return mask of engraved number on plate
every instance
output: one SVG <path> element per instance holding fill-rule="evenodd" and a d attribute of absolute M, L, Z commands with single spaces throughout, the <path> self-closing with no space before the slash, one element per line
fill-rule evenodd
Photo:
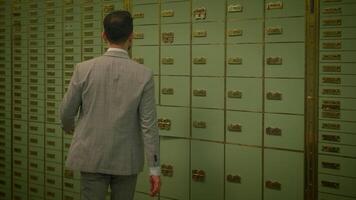
<path fill-rule="evenodd" d="M 163 43 L 167 44 L 168 43 L 170 44 L 174 42 L 174 32 L 163 32 L 162 35 L 162 39 Z"/>
<path fill-rule="evenodd" d="M 228 126 L 228 130 L 232 132 L 241 132 L 242 130 L 242 126 L 239 124 L 229 124 Z"/>
<path fill-rule="evenodd" d="M 242 36 L 243 34 L 243 30 L 239 29 L 230 29 L 232 30 L 228 30 L 228 36 L 231 37 Z"/>
<path fill-rule="evenodd" d="M 173 95 L 174 93 L 174 89 L 172 88 L 164 88 L 161 90 L 162 94 L 167 95 Z"/>
<path fill-rule="evenodd" d="M 144 33 L 135 32 L 134 35 L 134 39 L 144 39 Z"/>
<path fill-rule="evenodd" d="M 269 27 L 266 29 L 266 33 L 269 35 L 279 35 L 283 34 L 283 28 L 281 27 Z"/>
<path fill-rule="evenodd" d="M 338 37 L 342 37 L 342 31 L 324 31 L 323 33 L 323 37 L 329 37 L 333 38 Z"/>
<path fill-rule="evenodd" d="M 207 64 L 207 59 L 203 57 L 198 57 L 193 59 L 193 64 L 201 64 L 199 65 Z"/>
<path fill-rule="evenodd" d="M 174 11 L 172 10 L 163 10 L 161 13 L 162 17 L 173 17 L 174 15 Z"/>
<path fill-rule="evenodd" d="M 140 18 L 144 18 L 144 13 L 142 12 L 136 12 L 138 13 L 134 13 L 133 18 L 135 19 Z"/>
<path fill-rule="evenodd" d="M 207 31 L 205 30 L 198 30 L 193 32 L 193 37 L 207 37 Z"/>
<path fill-rule="evenodd" d="M 270 100 L 282 100 L 282 93 L 276 92 L 268 92 L 266 95 L 267 99 Z"/>
<path fill-rule="evenodd" d="M 281 136 L 282 134 L 282 130 L 280 128 L 276 128 L 268 127 L 266 129 L 266 134 L 268 135 L 277 136 Z"/>
<path fill-rule="evenodd" d="M 228 64 L 233 65 L 241 65 L 242 63 L 242 58 L 238 57 L 232 57 L 228 58 Z"/>
<path fill-rule="evenodd" d="M 281 190 L 281 183 L 280 183 L 276 181 L 269 181 L 271 180 L 265 182 L 266 189 L 267 188 L 275 190 Z"/>
<path fill-rule="evenodd" d="M 193 123 L 193 127 L 196 128 L 204 129 L 208 127 L 207 126 L 206 122 L 202 121 L 194 121 Z"/>
<path fill-rule="evenodd" d="M 172 57 L 166 57 L 161 59 L 161 63 L 167 65 L 173 65 L 174 63 L 174 58 Z"/>
<path fill-rule="evenodd" d="M 240 4 L 232 4 L 228 6 L 228 12 L 230 13 L 243 12 L 243 6 Z"/>
<path fill-rule="evenodd" d="M 340 153 L 340 148 L 339 147 L 327 146 L 322 146 L 322 151 L 325 152 L 336 153 Z"/>
<path fill-rule="evenodd" d="M 232 91 L 228 91 L 228 97 L 231 98 L 242 98 L 242 92 L 240 91 L 234 90 L 230 90 Z"/>
<path fill-rule="evenodd" d="M 207 16 L 207 9 L 204 7 L 199 7 L 201 8 L 197 8 L 193 10 L 193 15 L 195 20 L 205 20 Z"/>
<path fill-rule="evenodd" d="M 193 91 L 193 95 L 195 96 L 202 97 L 206 97 L 207 95 L 207 91 L 203 89 L 196 89 Z"/>
<path fill-rule="evenodd" d="M 281 1 L 277 1 L 275 2 L 270 2 L 266 4 L 266 9 L 269 10 L 279 9 L 283 9 L 283 2 Z"/>
<path fill-rule="evenodd" d="M 282 57 L 276 56 L 278 57 L 270 57 L 266 58 L 266 63 L 269 65 L 282 65 L 283 61 Z"/>

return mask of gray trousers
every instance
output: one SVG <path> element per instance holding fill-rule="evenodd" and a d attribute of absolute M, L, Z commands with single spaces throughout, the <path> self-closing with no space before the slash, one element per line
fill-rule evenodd
<path fill-rule="evenodd" d="M 108 191 L 109 185 L 111 190 L 111 200 L 133 200 L 134 196 L 137 178 L 137 175 L 122 176 L 116 175 L 110 175 L 106 174 L 94 173 L 81 172 L 81 200 L 105 200 L 106 195 Z"/>

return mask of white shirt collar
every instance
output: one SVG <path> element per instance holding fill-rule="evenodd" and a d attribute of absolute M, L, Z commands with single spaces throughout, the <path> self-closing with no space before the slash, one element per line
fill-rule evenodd
<path fill-rule="evenodd" d="M 107 52 L 108 51 L 113 51 L 122 52 L 127 54 L 127 51 L 123 49 L 119 48 L 108 48 Z"/>

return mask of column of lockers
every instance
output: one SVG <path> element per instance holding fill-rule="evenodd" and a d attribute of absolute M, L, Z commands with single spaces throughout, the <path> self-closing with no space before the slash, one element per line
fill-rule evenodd
<path fill-rule="evenodd" d="M 297 200 L 304 199 L 304 162 L 305 156 L 304 152 L 305 138 L 305 69 L 306 65 L 305 58 L 305 33 L 306 21 L 305 17 L 306 7 L 305 1 L 297 1 L 289 0 L 281 1 L 265 0 L 264 65 L 264 108 L 263 131 L 264 135 L 263 172 L 264 199 L 285 199 L 285 198 Z"/>
<path fill-rule="evenodd" d="M 226 133 L 225 164 L 225 199 L 229 200 L 238 199 L 262 199 L 262 149 L 263 139 L 262 141 L 263 109 L 263 56 L 264 2 L 260 0 L 258 1 L 250 1 L 242 3 L 239 1 L 227 1 L 226 50 L 226 103 Z"/>
<path fill-rule="evenodd" d="M 190 145 L 190 109 L 191 103 L 190 99 L 191 79 L 191 69 L 190 65 L 191 55 L 191 1 L 185 1 L 174 2 L 170 1 L 161 1 L 160 10 L 158 11 L 160 18 L 160 30 L 159 34 L 160 44 L 160 55 L 159 59 L 160 67 L 160 87 L 155 86 L 158 91 L 160 100 L 160 105 L 158 108 L 158 125 L 160 129 L 161 164 L 162 176 L 162 181 L 166 183 L 168 187 L 162 188 L 160 195 L 160 199 L 172 198 L 175 199 L 189 199 L 189 177 L 190 171 L 189 164 L 190 153 L 189 155 Z"/>
<path fill-rule="evenodd" d="M 337 1 L 320 0 L 319 11 L 320 15 L 319 66 L 319 104 L 318 147 L 318 190 L 319 200 L 356 200 L 356 195 L 356 117 L 356 26 L 355 22 L 356 18 L 356 2 L 351 0 Z"/>
<path fill-rule="evenodd" d="M 159 56 L 160 50 L 159 46 L 160 42 L 159 33 L 159 11 L 160 7 L 159 3 L 155 0 L 138 0 L 132 2 L 132 15 L 134 19 L 134 38 L 132 50 L 132 59 L 139 63 L 151 68 L 154 76 L 155 86 L 155 94 L 156 104 L 159 104 Z M 146 197 L 148 190 L 149 186 L 148 177 L 148 173 L 147 165 L 145 165 L 144 170 L 138 178 L 139 180 L 137 184 L 136 191 L 138 191 L 135 196 L 139 196 Z M 146 52 L 150 52 L 149 54 Z"/>
<path fill-rule="evenodd" d="M 62 68 L 63 76 L 62 82 L 63 86 L 63 95 L 67 91 L 69 83 L 71 79 L 75 66 L 82 57 L 82 8 L 81 1 L 64 1 L 63 10 L 63 56 L 65 57 Z M 65 162 L 67 155 L 71 142 L 73 136 L 72 133 L 67 133 L 63 132 L 63 146 L 62 151 L 63 161 L 62 166 L 63 174 L 62 172 L 63 180 L 63 199 L 80 199 L 80 173 L 75 171 L 70 170 L 65 168 Z"/>
<path fill-rule="evenodd" d="M 62 199 L 62 168 L 63 160 L 62 153 L 63 139 L 62 130 L 60 126 L 59 113 L 59 105 L 62 99 L 63 90 L 62 85 L 62 76 L 63 60 L 68 57 L 63 55 L 63 1 L 45 1 L 44 13 L 45 23 L 45 80 L 43 84 L 45 87 L 45 109 L 44 144 L 44 156 L 45 164 L 44 169 L 45 185 L 44 192 L 45 190 L 44 199 Z"/>
<path fill-rule="evenodd" d="M 12 59 L 13 63 L 12 74 L 13 85 L 12 90 L 13 102 L 12 107 L 13 111 L 12 116 L 12 124 L 13 130 L 12 135 L 13 164 L 12 173 L 13 181 L 12 183 L 13 187 L 12 192 L 13 198 L 27 199 L 28 189 L 28 178 L 27 174 L 28 158 L 28 80 L 28 37 L 27 33 L 28 27 L 28 13 L 26 12 L 28 9 L 28 4 L 20 1 L 15 1 L 12 5 L 12 24 L 13 28 L 12 41 L 13 54 Z"/>
<path fill-rule="evenodd" d="M 29 116 L 28 114 L 29 124 L 28 130 L 29 138 L 28 143 L 29 147 L 28 178 L 29 176 L 28 199 L 34 199 L 43 198 L 44 194 L 44 134 L 45 112 L 45 88 L 44 84 L 45 80 L 45 46 L 44 42 L 45 34 L 44 3 L 44 2 L 31 0 L 33 1 L 28 1 L 28 16 L 29 24 L 28 31 L 29 45 L 28 49 L 29 53 L 28 63 L 29 67 L 28 73 L 29 81 L 28 88 L 29 98 L 28 102 L 29 108 Z"/>
<path fill-rule="evenodd" d="M 11 181 L 12 177 L 11 170 L 12 163 L 11 142 L 12 141 L 11 134 L 11 109 L 12 111 L 11 102 L 11 73 L 11 54 L 12 56 L 11 47 L 11 9 L 10 4 L 6 1 L 0 1 L 0 199 L 11 199 Z"/>

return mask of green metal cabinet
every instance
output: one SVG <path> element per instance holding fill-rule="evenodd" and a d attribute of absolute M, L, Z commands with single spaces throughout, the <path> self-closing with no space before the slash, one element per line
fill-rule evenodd
<path fill-rule="evenodd" d="M 326 131 L 339 132 L 355 134 L 356 132 L 356 123 L 352 122 L 347 122 L 331 120 L 319 120 L 319 130 L 322 131 Z"/>
<path fill-rule="evenodd" d="M 202 45 L 194 45 L 192 48 L 192 75 L 195 76 L 223 76 L 224 74 L 224 46 L 222 45 L 208 45 L 210 46 Z"/>
<path fill-rule="evenodd" d="M 320 62 L 323 63 L 344 62 L 356 62 L 356 57 L 355 57 L 353 52 L 351 51 L 322 51 L 324 52 L 320 52 Z"/>
<path fill-rule="evenodd" d="M 264 152 L 264 199 L 267 200 L 285 199 L 296 200 L 300 200 L 304 198 L 304 153 L 300 152 L 284 151 L 279 150 L 265 149 Z"/>
<path fill-rule="evenodd" d="M 159 47 L 157 46 L 134 46 L 132 50 L 132 59 L 141 64 L 143 64 L 148 67 L 152 69 L 155 75 L 158 74 L 159 74 Z M 150 54 L 147 53 L 150 52 Z"/>
<path fill-rule="evenodd" d="M 224 78 L 206 77 L 193 77 L 192 80 L 192 107 L 209 108 L 223 108 L 224 106 Z"/>
<path fill-rule="evenodd" d="M 324 110 L 320 109 L 319 113 L 320 119 L 333 120 L 338 120 L 347 121 L 356 122 L 356 120 L 354 117 L 356 113 L 356 111 L 354 110 L 340 110 L 336 111 L 330 110 Z"/>
<path fill-rule="evenodd" d="M 43 173 L 45 169 L 45 162 L 42 160 L 33 159 L 29 159 L 28 168 L 29 166 L 29 173 L 31 173 L 31 171 L 37 172 L 39 173 Z"/>
<path fill-rule="evenodd" d="M 189 108 L 179 107 L 172 107 L 161 106 L 157 107 L 158 122 L 158 126 L 160 130 L 159 134 L 163 136 L 182 137 L 189 137 L 190 135 L 190 113 Z"/>
<path fill-rule="evenodd" d="M 351 197 L 347 197 L 335 195 L 326 193 L 318 193 L 318 200 L 355 200 L 356 198 Z"/>
<path fill-rule="evenodd" d="M 350 86 L 344 86 L 340 87 L 336 86 L 330 86 L 320 85 L 319 88 L 319 95 L 323 97 L 335 97 L 352 98 L 356 98 L 356 95 L 354 87 Z"/>
<path fill-rule="evenodd" d="M 299 78 L 303 78 L 305 75 L 305 43 L 286 43 L 288 44 L 280 43 L 277 44 L 266 44 L 265 49 L 265 76 L 268 77 Z"/>
<path fill-rule="evenodd" d="M 319 80 L 320 85 L 331 85 L 348 86 L 356 86 L 356 75 L 320 75 Z"/>
<path fill-rule="evenodd" d="M 226 72 L 227 76 L 234 76 L 257 77 L 262 77 L 263 64 L 261 61 L 263 58 L 263 49 L 261 44 L 239 44 L 237 45 L 227 45 L 226 52 L 227 50 L 226 63 L 227 67 L 226 68 Z"/>
<path fill-rule="evenodd" d="M 165 25 L 161 25 L 161 45 L 175 45 L 190 44 L 190 24 L 163 24 Z"/>
<path fill-rule="evenodd" d="M 178 139 L 162 137 L 160 138 L 161 160 L 162 182 L 165 184 L 160 193 L 160 196 L 163 196 L 176 199 L 181 200 L 189 199 L 189 184 L 190 176 L 189 166 L 186 164 L 189 163 L 189 154 L 190 144 L 189 140 L 183 139 Z"/>
<path fill-rule="evenodd" d="M 356 40 L 354 39 L 344 39 L 342 40 L 320 40 L 320 50 L 325 51 L 343 50 L 349 51 L 356 50 Z"/>
<path fill-rule="evenodd" d="M 13 179 L 16 179 L 16 181 L 18 180 L 22 181 L 27 182 L 27 180 L 28 172 L 26 168 L 18 168 L 14 167 L 12 170 L 12 172 L 13 176 L 12 174 Z"/>
<path fill-rule="evenodd" d="M 227 38 L 227 43 L 261 43 L 263 39 L 263 21 L 261 20 L 247 20 L 243 21 L 228 21 L 227 24 L 226 36 Z"/>
<path fill-rule="evenodd" d="M 211 140 L 216 141 L 224 141 L 224 113 L 222 110 L 202 109 L 192 109 L 192 123 L 191 121 L 192 129 L 192 138 L 201 139 Z"/>
<path fill-rule="evenodd" d="M 262 112 L 262 79 L 258 78 L 227 78 L 226 83 L 226 105 L 227 109 L 249 111 Z M 251 88 L 255 88 L 252 91 Z"/>
<path fill-rule="evenodd" d="M 223 144 L 200 141 L 195 141 L 194 139 L 191 143 L 191 179 L 191 200 L 212 200 L 223 199 L 224 193 L 224 178 L 224 146 Z"/>
<path fill-rule="evenodd" d="M 62 148 L 63 140 L 62 142 L 62 137 L 49 137 L 49 136 L 45 138 L 45 148 L 48 149 L 58 150 L 61 151 L 63 147 Z"/>
<path fill-rule="evenodd" d="M 231 20 L 250 19 L 254 19 L 263 18 L 263 16 L 264 4 L 262 0 L 249 1 L 247 0 L 228 0 L 227 3 L 227 20 Z"/>
<path fill-rule="evenodd" d="M 339 28 L 337 27 L 325 27 L 320 29 L 320 39 L 324 40 L 325 39 L 354 39 L 354 35 L 356 34 L 356 27 Z"/>
<path fill-rule="evenodd" d="M 38 200 L 43 199 L 44 195 L 44 187 L 43 185 L 31 184 L 29 186 L 29 194 L 28 192 L 29 199 L 33 200 L 31 199 Z"/>
<path fill-rule="evenodd" d="M 266 0 L 265 3 L 265 14 L 267 18 L 274 17 L 285 17 L 304 16 L 305 14 L 305 1 L 286 0 L 282 1 L 270 0 Z"/>
<path fill-rule="evenodd" d="M 42 135 L 37 135 L 31 134 L 27 137 L 29 137 L 29 144 L 30 146 L 39 147 L 44 147 L 45 142 L 44 140 L 44 136 Z"/>
<path fill-rule="evenodd" d="M 327 16 L 323 17 L 320 17 L 320 28 L 331 28 L 336 27 L 341 28 L 348 27 L 352 27 L 354 26 L 353 22 L 354 20 L 354 16 Z M 338 32 L 337 36 L 339 34 Z"/>
<path fill-rule="evenodd" d="M 35 147 L 30 145 L 29 147 L 28 158 L 32 160 L 33 159 L 40 160 L 44 160 L 44 147 Z"/>
<path fill-rule="evenodd" d="M 133 44 L 136 45 L 158 45 L 159 43 L 159 30 L 157 25 L 148 25 L 144 26 L 135 26 L 134 31 L 134 39 Z M 136 47 L 132 48 L 135 49 L 135 48 Z"/>
<path fill-rule="evenodd" d="M 258 200 L 262 198 L 262 184 L 261 186 L 262 178 L 262 149 L 254 147 L 249 147 L 234 145 L 226 145 L 225 170 L 225 199 L 228 200 L 245 199 Z"/>
<path fill-rule="evenodd" d="M 47 161 L 49 162 L 53 162 L 61 164 L 62 162 L 62 151 L 49 149 L 45 149 L 45 159 L 47 163 Z"/>
<path fill-rule="evenodd" d="M 160 15 L 161 19 L 161 23 L 165 24 L 168 23 L 182 23 L 189 22 L 191 21 L 191 17 L 190 8 L 191 6 L 189 1 L 176 2 L 172 1 L 173 2 L 166 2 L 161 4 L 161 13 Z"/>
<path fill-rule="evenodd" d="M 318 183 L 319 181 L 319 186 L 318 188 L 319 192 L 323 192 L 327 193 L 340 195 L 352 197 L 356 197 L 356 193 L 355 189 L 356 181 L 354 178 L 343 177 L 330 175 L 324 174 L 319 174 L 319 178 Z"/>
<path fill-rule="evenodd" d="M 226 5 L 224 0 L 223 2 L 214 0 L 192 0 L 192 12 L 193 22 L 217 21 L 221 21 L 225 19 L 225 9 Z"/>
<path fill-rule="evenodd" d="M 161 72 L 160 70 L 161 75 L 189 75 L 190 73 L 190 64 L 191 60 L 190 55 L 190 46 L 186 45 L 180 45 L 178 46 L 161 46 L 161 61 L 160 59 L 161 65 Z"/>
<path fill-rule="evenodd" d="M 265 79 L 265 111 L 268 112 L 283 113 L 300 114 L 304 114 L 304 79 Z"/>
<path fill-rule="evenodd" d="M 304 132 L 305 129 L 304 124 L 304 116 L 298 115 L 269 114 L 265 114 L 264 121 L 265 126 L 264 129 L 264 147 L 268 147 L 304 151 L 304 140 L 305 139 Z"/>
<path fill-rule="evenodd" d="M 150 4 L 157 3 L 160 1 L 156 0 L 132 0 L 133 4 L 135 5 L 146 4 Z"/>
<path fill-rule="evenodd" d="M 160 83 L 161 87 L 160 94 L 161 105 L 185 106 L 189 106 L 190 102 L 190 79 L 189 77 L 167 76 L 161 76 Z"/>
<path fill-rule="evenodd" d="M 329 143 L 319 142 L 319 154 L 331 155 L 338 156 L 356 157 L 356 147 L 354 146 L 345 145 L 335 144 Z"/>
<path fill-rule="evenodd" d="M 318 160 L 318 172 L 321 174 L 330 174 L 340 176 L 355 178 L 356 176 L 356 171 L 354 170 L 356 167 L 356 159 L 352 158 L 339 157 L 335 156 L 325 155 L 319 155 Z"/>
<path fill-rule="evenodd" d="M 147 5 L 137 5 L 133 6 L 132 17 L 133 15 L 134 21 L 134 25 L 154 24 L 158 24 L 159 20 L 159 5 L 157 4 L 151 4 Z"/>
<path fill-rule="evenodd" d="M 45 187 L 45 199 L 48 200 L 61 200 L 62 198 L 62 190 L 60 189 L 49 187 Z"/>
<path fill-rule="evenodd" d="M 265 29 L 265 36 L 266 42 L 304 42 L 305 40 L 305 18 L 303 17 L 297 17 L 295 18 L 290 18 L 270 19 L 266 20 Z"/>
<path fill-rule="evenodd" d="M 208 22 L 206 23 L 194 23 L 192 26 L 192 44 L 223 44 L 224 42 L 224 32 L 220 30 L 225 30 L 225 24 L 222 22 Z M 214 51 L 217 52 L 219 51 Z"/>

